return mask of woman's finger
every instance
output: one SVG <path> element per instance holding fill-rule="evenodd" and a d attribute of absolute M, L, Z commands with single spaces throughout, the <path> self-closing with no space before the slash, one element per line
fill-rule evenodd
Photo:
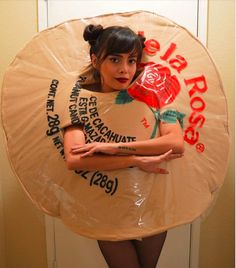
<path fill-rule="evenodd" d="M 88 151 L 82 154 L 81 157 L 85 157 L 92 156 L 95 152 L 96 154 L 96 148 L 93 148 Z"/>
<path fill-rule="evenodd" d="M 158 156 L 158 162 L 161 162 L 167 160 L 172 153 L 172 150 L 169 150 L 169 151 L 165 153 Z"/>
<path fill-rule="evenodd" d="M 81 154 L 80 157 L 85 158 L 83 157 L 88 157 L 93 155 L 93 152 L 89 151 L 88 152 Z"/>
<path fill-rule="evenodd" d="M 88 147 L 82 146 L 84 147 L 77 148 L 73 148 L 72 146 L 71 151 L 73 153 L 79 153 L 86 152 L 90 150 L 90 148 Z"/>
<path fill-rule="evenodd" d="M 166 158 L 167 162 L 169 160 L 173 160 L 174 159 L 183 157 L 183 154 L 172 154 L 170 155 Z"/>
<path fill-rule="evenodd" d="M 164 157 L 171 155 L 173 151 L 171 148 L 170 150 L 163 154 L 163 156 L 166 156 Z"/>
<path fill-rule="evenodd" d="M 87 145 L 72 145 L 74 146 L 71 146 L 71 149 L 75 150 L 73 149 L 79 149 L 85 147 Z"/>

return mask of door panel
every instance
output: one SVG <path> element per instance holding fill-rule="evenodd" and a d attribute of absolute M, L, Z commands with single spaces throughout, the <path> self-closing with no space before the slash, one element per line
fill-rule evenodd
<path fill-rule="evenodd" d="M 100 251 L 96 241 L 91 239 L 86 238 L 75 234 L 68 229 L 64 225 L 59 219 L 54 220 L 55 228 L 56 259 L 56 268 L 92 268 L 90 267 L 99 268 L 108 268 Z M 168 231 L 167 237 L 161 255 L 158 265 L 158 268 L 189 268 L 190 240 L 190 225 L 184 225 Z"/>
<path fill-rule="evenodd" d="M 123 0 L 115 1 L 108 0 L 104 1 L 97 0 L 97 1 L 60 1 L 48 0 L 48 26 L 52 26 L 66 20 L 77 18 L 85 17 L 90 17 L 106 13 L 131 11 L 134 10 L 145 10 L 149 11 L 154 12 L 160 15 L 165 16 L 179 24 L 185 27 L 195 35 L 197 35 L 197 12 L 198 0 L 185 1 L 187 0 L 175 0 L 143 1 L 136 1 L 132 0 L 126 1 Z"/>
<path fill-rule="evenodd" d="M 121 0 L 117 1 L 113 1 L 109 0 L 105 1 L 87 1 L 39 0 L 39 30 L 55 25 L 66 20 L 87 17 L 91 17 L 105 13 L 120 12 L 136 10 L 145 10 L 154 12 L 160 15 L 165 16 L 179 24 L 185 27 L 196 36 L 199 34 L 199 26 L 201 21 L 201 34 L 204 33 L 205 24 L 203 22 L 207 18 L 203 18 L 202 14 L 206 15 L 201 8 L 203 1 L 201 0 L 182 1 L 178 0 L 138 1 L 125 1 Z M 66 228 L 60 220 L 46 216 L 46 229 L 47 241 L 48 263 L 48 268 L 92 268 L 108 268 L 101 254 L 96 241 L 75 234 Z M 190 267 L 192 245 L 197 245 L 198 243 L 191 241 L 191 225 L 188 224 L 169 230 L 166 242 L 163 249 L 158 266 L 158 268 L 186 268 Z M 196 261 L 191 267 L 197 267 Z M 204 12 L 207 5 L 204 4 Z M 197 255 L 195 251 L 194 255 L 196 259 Z"/>

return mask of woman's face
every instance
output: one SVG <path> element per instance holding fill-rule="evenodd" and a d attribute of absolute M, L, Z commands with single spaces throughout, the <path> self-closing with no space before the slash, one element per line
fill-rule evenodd
<path fill-rule="evenodd" d="M 99 70 L 101 78 L 102 93 L 103 92 L 110 92 L 118 90 L 127 89 L 127 88 L 130 84 L 136 72 L 137 66 L 137 55 L 132 53 L 121 53 L 123 54 L 108 55 L 105 59 L 101 64 Z"/>

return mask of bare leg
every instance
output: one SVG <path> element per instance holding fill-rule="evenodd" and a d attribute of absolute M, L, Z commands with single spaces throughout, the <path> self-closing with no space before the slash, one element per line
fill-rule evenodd
<path fill-rule="evenodd" d="M 103 255 L 109 267 L 110 268 L 138 268 L 142 267 L 140 266 L 138 258 L 135 247 L 132 241 L 126 240 L 128 241 L 119 241 L 115 242 L 111 241 L 98 241 L 98 244 Z"/>
<path fill-rule="evenodd" d="M 133 240 L 139 259 L 142 268 L 155 268 L 157 264 L 160 255 L 166 238 L 167 232 L 163 232 L 163 233 L 142 239 L 142 241 L 137 240 Z"/>

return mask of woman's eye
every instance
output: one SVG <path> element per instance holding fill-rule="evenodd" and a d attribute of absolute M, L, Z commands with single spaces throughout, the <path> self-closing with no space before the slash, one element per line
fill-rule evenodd
<path fill-rule="evenodd" d="M 109 57 L 110 61 L 114 63 L 118 63 L 119 61 L 119 59 L 115 57 L 110 57 L 110 59 Z"/>
<path fill-rule="evenodd" d="M 129 62 L 131 64 L 136 64 L 137 63 L 137 59 L 133 58 L 135 59 L 130 59 Z"/>

